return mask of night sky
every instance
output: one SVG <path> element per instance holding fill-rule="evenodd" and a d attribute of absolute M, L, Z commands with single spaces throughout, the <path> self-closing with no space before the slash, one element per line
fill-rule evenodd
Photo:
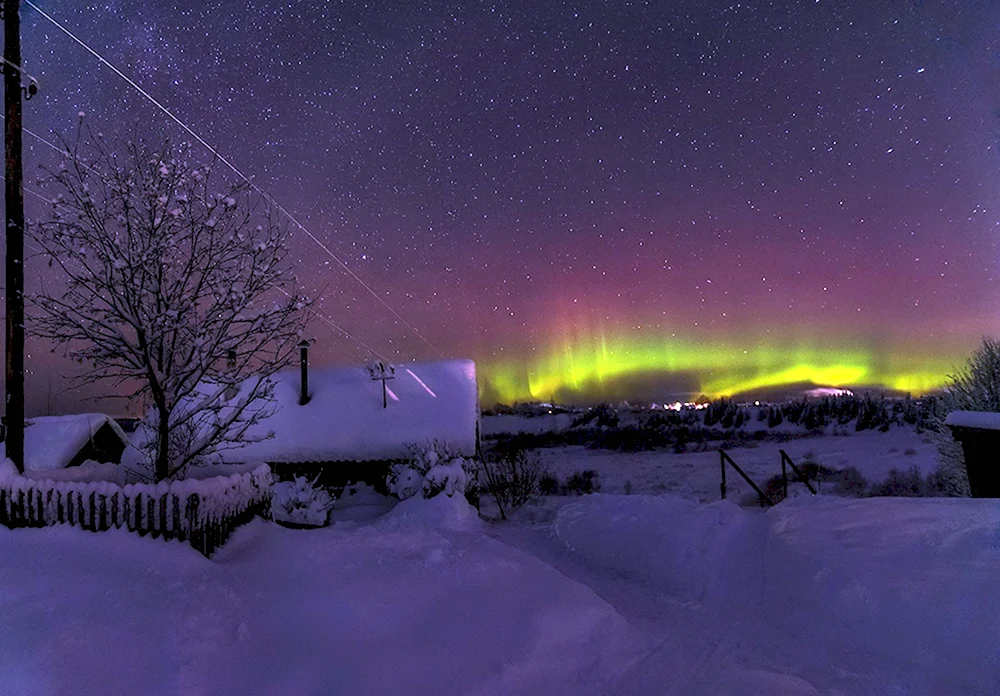
<path fill-rule="evenodd" d="M 42 7 L 133 78 L 295 214 L 426 340 L 415 335 L 303 234 L 292 232 L 299 279 L 321 298 L 320 312 L 359 340 L 394 360 L 470 357 L 478 362 L 483 403 L 529 399 L 674 398 L 688 393 L 729 394 L 779 384 L 874 385 L 918 393 L 933 389 L 981 338 L 998 330 L 997 247 L 1000 170 L 1000 4 L 989 2 L 604 2 L 227 2 L 126 0 L 101 4 L 37 0 Z M 138 121 L 152 139 L 185 139 L 183 132 L 121 80 L 30 8 L 22 8 L 24 68 L 39 78 L 41 93 L 25 105 L 25 126 L 40 134 L 72 130 L 81 110 L 91 125 L 109 135 Z M 50 375 L 71 372 L 68 361 L 35 345 L 27 409 L 63 408 L 74 396 Z M 371 356 L 369 350 L 317 320 L 313 364 L 355 364 Z M 26 183 L 54 154 L 26 135 Z M 47 268 L 29 268 L 28 292 L 44 281 Z M 28 219 L 45 209 L 28 196 Z"/>

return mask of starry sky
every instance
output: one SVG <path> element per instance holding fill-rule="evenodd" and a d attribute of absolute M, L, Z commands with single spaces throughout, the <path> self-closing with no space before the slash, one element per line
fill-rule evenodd
<path fill-rule="evenodd" d="M 666 399 L 743 393 L 782 384 L 869 385 L 919 394 L 936 388 L 979 340 L 998 331 L 997 248 L 1000 171 L 1000 4 L 984 1 L 821 0 L 741 3 L 715 0 L 424 2 L 118 0 L 101 4 L 38 0 L 38 4 L 162 102 L 293 213 L 399 315 L 392 314 L 303 233 L 291 232 L 299 280 L 317 296 L 324 321 L 314 322 L 313 364 L 356 364 L 376 351 L 395 360 L 470 357 L 477 360 L 483 404 L 528 400 Z M 31 9 L 22 8 L 24 67 L 42 86 L 25 108 L 25 126 L 42 135 L 73 129 L 79 112 L 106 135 L 139 124 L 151 138 L 185 138 L 180 129 L 92 56 Z M 35 345 L 27 410 L 60 409 L 74 397 L 61 380 L 73 367 Z M 45 146 L 25 136 L 26 183 L 54 156 Z M 46 268 L 29 268 L 27 290 L 45 281 Z M 27 217 L 43 213 L 29 195 Z"/>

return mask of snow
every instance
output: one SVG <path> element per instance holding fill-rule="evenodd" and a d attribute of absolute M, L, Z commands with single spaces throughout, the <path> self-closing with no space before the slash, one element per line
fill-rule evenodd
<path fill-rule="evenodd" d="M 121 485 L 125 485 L 125 471 L 123 467 L 112 462 L 103 463 L 87 460 L 79 465 L 62 469 L 40 470 L 25 469 L 24 477 L 35 480 L 62 481 L 95 482 L 104 481 Z"/>
<path fill-rule="evenodd" d="M 38 417 L 27 420 L 24 435 L 24 468 L 29 471 L 49 471 L 65 468 L 81 449 L 104 425 L 109 424 L 124 444 L 128 442 L 128 437 L 113 419 L 103 414 L 86 413 L 70 415 Z M 0 458 L 5 458 L 4 443 L 0 442 Z"/>
<path fill-rule="evenodd" d="M 1000 430 L 1000 413 L 990 412 L 962 411 L 953 411 L 947 415 L 945 423 L 947 426 L 991 430 Z"/>
<path fill-rule="evenodd" d="M 328 491 L 320 487 L 314 487 L 306 477 L 296 477 L 293 481 L 275 482 L 272 487 L 271 513 L 276 520 L 302 525 L 315 526 L 326 526 L 330 509 L 335 501 Z"/>
<path fill-rule="evenodd" d="M 416 496 L 396 504 L 362 484 L 349 485 L 330 511 L 330 527 L 298 532 L 259 519 L 241 528 L 209 561 L 182 543 L 142 538 L 117 529 L 97 535 L 64 526 L 0 531 L 0 565 L 0 693 L 297 694 L 600 694 L 638 696 L 667 694 L 872 695 L 998 694 L 1000 685 L 1000 501 L 979 499 L 842 498 L 829 495 L 791 497 L 767 511 L 718 500 L 717 452 L 623 454 L 564 447 L 539 452 L 567 471 L 598 467 L 609 491 L 632 481 L 635 493 L 543 498 L 515 511 L 508 523 L 486 523 L 461 495 Z M 910 428 L 764 443 L 729 452 L 759 480 L 780 471 L 777 449 L 833 467 L 856 466 L 873 480 L 891 468 L 934 468 L 934 444 Z M 0 482 L 23 481 L 8 463 L 1 463 Z M 222 481 L 194 481 L 173 484 L 218 489 Z M 462 465 L 438 461 L 429 471 Z"/>
<path fill-rule="evenodd" d="M 755 694 L 996 694 L 1000 688 L 1000 598 L 994 583 L 1000 568 L 1000 503 L 965 499 L 846 499 L 826 496 L 798 498 L 764 512 L 742 509 L 724 501 L 702 506 L 676 497 L 595 495 L 581 498 L 563 506 L 547 525 L 502 528 L 496 536 L 522 548 L 530 548 L 569 575 L 593 587 L 649 638 L 649 652 L 619 683 L 616 693 Z"/>
<path fill-rule="evenodd" d="M 436 440 L 464 456 L 475 456 L 477 443 L 478 403 L 475 363 L 465 360 L 413 363 L 397 366 L 395 379 L 387 380 L 388 404 L 383 408 L 382 383 L 371 379 L 364 367 L 333 369 L 311 369 L 309 373 L 310 401 L 299 406 L 300 372 L 290 369 L 277 375 L 274 393 L 277 410 L 249 432 L 251 438 L 263 437 L 273 432 L 272 438 L 221 453 L 226 461 L 284 462 L 399 459 L 409 457 L 409 448 Z"/>
<path fill-rule="evenodd" d="M 141 538 L 115 530 L 97 535 L 62 527 L 0 531 L 0 553 L 19 562 L 0 565 L 0 604 L 7 630 L 0 632 L 0 691 L 21 694 L 185 693 L 502 694 L 927 694 L 995 694 L 1000 686 L 1000 595 L 994 587 L 1000 568 L 1000 504 L 985 500 L 800 498 L 761 513 L 724 502 L 702 505 L 673 496 L 597 495 L 565 500 L 546 523 L 484 524 L 461 496 L 412 499 L 376 519 L 302 532 L 259 521 L 241 528 L 210 562 L 182 544 Z"/>
<path fill-rule="evenodd" d="M 445 464 L 438 464 L 430 468 L 425 475 L 426 487 L 432 490 L 439 490 L 445 495 L 450 497 L 457 494 L 461 496 L 465 492 L 468 481 L 468 476 L 464 467 L 464 461 L 460 458 L 456 458 Z"/>
<path fill-rule="evenodd" d="M 809 459 L 836 471 L 854 465 L 872 483 L 885 480 L 892 469 L 907 471 L 915 467 L 925 476 L 934 470 L 938 463 L 936 446 L 928 434 L 917 433 L 913 428 L 896 426 L 888 432 L 864 431 L 837 436 L 803 437 L 782 442 L 767 441 L 725 450 L 753 480 L 762 486 L 772 477 L 781 473 L 780 449 L 786 451 L 798 466 Z M 626 481 L 636 493 L 676 493 L 693 500 L 708 502 L 719 500 L 720 466 L 717 448 L 724 442 L 707 442 L 707 451 L 678 453 L 662 450 L 629 453 L 574 446 L 536 450 L 543 467 L 563 481 L 574 472 L 593 470 L 599 472 L 603 492 L 620 493 L 626 490 Z M 752 495 L 752 489 L 730 468 L 727 472 L 727 484 L 731 497 L 736 500 L 745 495 Z"/>
<path fill-rule="evenodd" d="M 723 501 L 705 505 L 675 496 L 601 495 L 558 499 L 556 508 L 530 507 L 505 525 L 483 523 L 462 496 L 415 497 L 370 520 L 358 517 L 310 532 L 288 530 L 260 520 L 242 527 L 210 562 L 182 544 L 136 537 L 117 530 L 95 535 L 64 527 L 0 531 L 0 555 L 19 561 L 0 565 L 0 606 L 7 630 L 0 632 L 0 692 L 22 694 L 185 693 L 502 694 L 909 694 L 996 694 L 1000 685 L 1000 596 L 994 585 L 1000 571 L 1000 502 L 968 499 L 848 499 L 826 496 L 798 498 L 761 512 Z M 346 509 L 383 508 L 386 501 L 365 486 L 345 490 Z"/>
<path fill-rule="evenodd" d="M 438 496 L 443 502 L 421 501 L 423 523 L 292 531 L 261 521 L 242 527 L 211 562 L 180 544 L 140 538 L 116 531 L 94 535 L 65 528 L 11 531 L 0 528 L 0 553 L 19 562 L 0 564 L 0 600 L 5 630 L 0 632 L 0 692 L 24 695 L 129 693 L 241 695 L 246 694 L 601 694 L 639 651 L 627 622 L 589 589 L 568 579 L 534 557 L 478 533 L 434 527 L 425 509 L 459 500 Z"/>
<path fill-rule="evenodd" d="M 166 481 L 154 484 L 136 483 L 122 486 L 109 481 L 73 480 L 21 476 L 10 459 L 0 460 L 0 487 L 12 492 L 35 490 L 45 495 L 51 491 L 87 498 L 92 494 L 109 497 L 118 494 L 135 504 L 141 494 L 145 499 L 174 496 L 182 501 L 193 494 L 198 496 L 197 523 L 238 515 L 255 504 L 265 501 L 271 495 L 272 475 L 268 465 L 260 465 L 248 473 L 234 473 L 228 476 L 217 476 L 209 478 Z M 55 524 L 56 513 L 49 500 L 44 514 L 47 524 Z M 181 514 L 181 525 L 186 529 L 191 521 L 187 514 Z M 6 513 L 11 514 L 12 497 L 8 497 Z M 89 509 L 84 507 L 85 516 Z"/>

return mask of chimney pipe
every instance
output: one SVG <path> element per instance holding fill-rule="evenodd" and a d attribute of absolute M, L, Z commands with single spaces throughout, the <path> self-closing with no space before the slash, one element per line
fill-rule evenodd
<path fill-rule="evenodd" d="M 300 387 L 299 406 L 309 403 L 310 398 L 308 387 L 308 341 L 304 340 L 297 344 L 300 352 Z"/>

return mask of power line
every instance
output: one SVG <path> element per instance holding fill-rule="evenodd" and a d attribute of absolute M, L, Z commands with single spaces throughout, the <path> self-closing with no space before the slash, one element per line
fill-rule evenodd
<path fill-rule="evenodd" d="M 408 322 L 361 278 L 324 243 L 309 230 L 282 205 L 261 188 L 171 111 L 115 66 L 59 22 L 43 11 L 30 0 L 23 0 L 26 4 L 91 54 L 125 81 L 216 157 L 234 173 L 288 218 L 293 224 L 316 244 L 350 276 L 391 313 L 399 322 L 411 331 L 423 342 L 440 356 L 444 357 L 444 353 L 431 343 L 412 325 Z"/>

